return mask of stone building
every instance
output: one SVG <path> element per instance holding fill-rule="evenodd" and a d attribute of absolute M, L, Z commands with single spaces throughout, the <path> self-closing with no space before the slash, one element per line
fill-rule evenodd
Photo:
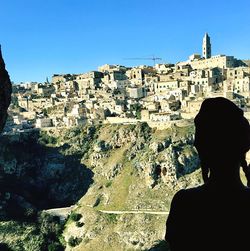
<path fill-rule="evenodd" d="M 143 80 L 144 76 L 143 70 L 139 68 L 132 68 L 132 69 L 127 71 L 126 74 L 129 80 L 130 78 L 131 82 L 135 84 L 136 86 L 136 84 L 141 85 Z"/>
<path fill-rule="evenodd" d="M 217 67 L 222 69 L 225 68 L 230 68 L 234 67 L 236 59 L 232 56 L 220 55 L 215 55 L 217 56 L 212 56 L 211 58 L 195 60 L 191 61 L 181 62 L 177 64 L 178 66 L 185 65 L 189 65 L 193 68 L 191 69 L 198 69 L 213 68 Z"/>
<path fill-rule="evenodd" d="M 124 73 L 129 69 L 131 69 L 131 67 L 127 67 L 120 65 L 114 65 L 106 64 L 98 67 L 98 71 L 104 73 L 110 73 L 114 71 L 120 71 Z"/>
<path fill-rule="evenodd" d="M 154 88 L 155 94 L 166 94 L 171 90 L 180 88 L 179 87 L 179 81 L 177 80 L 174 80 L 170 81 L 158 82 L 154 84 Z"/>
<path fill-rule="evenodd" d="M 129 89 L 128 87 L 129 97 L 135 99 L 139 99 L 146 96 L 145 90 L 144 87 L 130 87 Z"/>
<path fill-rule="evenodd" d="M 153 121 L 162 122 L 166 122 L 174 120 L 178 120 L 181 119 L 180 113 L 177 112 L 175 113 L 161 112 L 163 113 L 154 113 L 150 114 L 150 120 Z"/>
<path fill-rule="evenodd" d="M 36 128 L 38 128 L 51 127 L 52 125 L 52 119 L 50 118 L 40 118 L 36 119 L 36 126 L 35 124 Z"/>
<path fill-rule="evenodd" d="M 250 76 L 250 67 L 238 67 L 236 68 L 231 68 L 227 69 L 226 73 L 227 79 L 242 79 L 247 76 Z"/>
<path fill-rule="evenodd" d="M 77 83 L 77 87 L 79 95 L 80 96 L 91 93 L 88 90 L 88 89 L 95 90 L 95 89 L 100 87 L 101 83 L 102 83 L 103 73 L 98 71 L 92 71 L 86 73 L 77 75 L 75 81 Z"/>
<path fill-rule="evenodd" d="M 75 78 L 75 76 L 71 74 L 54 74 L 52 77 L 52 84 L 58 83 L 61 82 L 65 82 L 71 80 Z"/>

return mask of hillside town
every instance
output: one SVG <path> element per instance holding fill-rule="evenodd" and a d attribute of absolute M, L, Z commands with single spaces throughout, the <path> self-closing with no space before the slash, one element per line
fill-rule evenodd
<path fill-rule="evenodd" d="M 188 60 L 174 64 L 156 64 L 152 66 L 142 65 L 134 67 L 129 67 L 118 65 L 105 65 L 98 67 L 98 70 L 79 74 L 54 74 L 51 79 L 43 83 L 32 82 L 13 85 L 12 104 L 9 110 L 9 118 L 5 128 L 5 132 L 11 132 L 50 127 L 69 127 L 91 123 L 135 123 L 139 121 L 158 124 L 180 120 L 193 119 L 200 107 L 203 100 L 208 97 L 223 96 L 233 101 L 248 114 L 248 110 L 250 106 L 250 61 L 237 59 L 232 56 L 220 55 L 212 56 L 210 36 L 206 33 L 203 39 L 202 48 L 202 55 L 198 54 L 191 55 Z"/>

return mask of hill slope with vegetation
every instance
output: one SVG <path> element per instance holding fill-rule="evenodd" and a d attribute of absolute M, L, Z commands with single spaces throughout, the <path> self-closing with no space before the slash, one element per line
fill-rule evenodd
<path fill-rule="evenodd" d="M 37 133 L 15 136 L 7 135 L 3 137 L 0 150 L 1 164 L 4 168 L 4 175 L 16 185 L 23 177 L 27 185 L 22 187 L 25 193 L 19 193 L 13 188 L 5 193 L 5 201 L 1 211 L 3 220 L 0 224 L 0 228 L 5 226 L 5 230 L 0 232 L 0 240 L 14 250 L 42 250 L 35 247 L 31 249 L 25 247 L 39 242 L 31 238 L 39 238 L 41 245 L 64 245 L 67 250 L 148 250 L 159 242 L 158 246 L 165 245 L 162 241 L 165 231 L 165 223 L 171 200 L 174 193 L 181 188 L 197 185 L 201 182 L 198 156 L 193 147 L 193 135 L 194 129 L 192 124 L 184 127 L 173 126 L 164 130 L 151 129 L 145 122 L 134 125 L 96 125 L 66 129 L 57 129 L 45 130 Z M 41 210 L 53 207 L 65 207 L 75 205 L 73 212 L 64 224 L 54 216 L 50 219 L 40 215 Z M 43 238 L 47 235 L 41 234 L 42 221 L 50 221 L 46 226 L 50 229 L 57 226 L 58 230 L 56 236 L 47 243 Z M 12 224 L 17 224 L 20 228 L 17 237 L 19 243 L 24 242 L 23 249 L 17 249 L 12 242 L 15 231 Z M 12 205 L 20 207 L 20 216 L 8 215 L 8 209 Z M 27 192 L 31 190 L 44 195 L 38 200 L 45 203 L 40 203 Z M 43 187 L 48 187 L 44 194 Z M 4 234 L 8 230 L 8 235 Z"/>

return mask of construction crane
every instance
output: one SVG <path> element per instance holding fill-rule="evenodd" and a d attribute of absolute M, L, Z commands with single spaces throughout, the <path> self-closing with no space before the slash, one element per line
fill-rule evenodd
<path fill-rule="evenodd" d="M 137 57 L 139 58 L 123 58 L 126 60 L 153 60 L 155 66 L 155 61 L 157 60 L 161 60 L 163 59 L 158 57 L 152 56 L 154 57 L 149 57 L 141 58 Z"/>

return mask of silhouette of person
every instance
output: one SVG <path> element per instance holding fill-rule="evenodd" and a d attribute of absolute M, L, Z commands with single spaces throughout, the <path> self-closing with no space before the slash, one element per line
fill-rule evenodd
<path fill-rule="evenodd" d="M 170 211 L 166 225 L 166 234 L 165 239 L 169 244 L 171 251 L 196 251 L 215 250 L 226 251 L 233 250 L 237 251 L 246 250 L 250 250 L 250 233 L 248 229 L 250 225 L 250 189 L 241 182 L 240 173 L 240 167 L 242 167 L 249 184 L 250 179 L 249 168 L 245 159 L 246 152 L 250 149 L 250 127 L 248 121 L 243 115 L 243 111 L 232 102 L 224 98 L 220 97 L 218 98 L 210 98 L 203 101 L 199 112 L 195 118 L 195 139 L 194 144 L 200 157 L 202 174 L 204 184 L 194 188 L 180 190 L 175 195 L 171 203 Z"/>

